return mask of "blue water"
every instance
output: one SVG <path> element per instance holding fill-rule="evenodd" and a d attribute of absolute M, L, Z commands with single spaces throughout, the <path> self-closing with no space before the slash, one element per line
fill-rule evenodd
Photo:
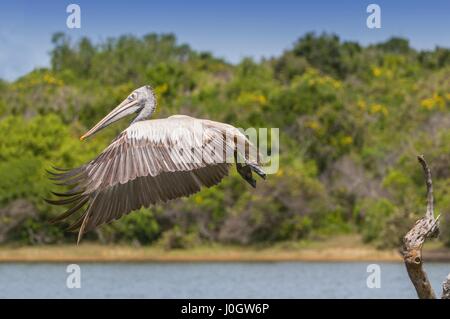
<path fill-rule="evenodd" d="M 364 262 L 350 263 L 273 262 L 275 263 L 93 263 L 79 264 L 81 288 L 67 288 L 66 281 L 69 275 L 66 271 L 67 264 L 58 263 L 52 264 L 39 263 L 35 264 L 17 263 L 0 264 L 0 298 L 416 298 L 415 292 L 406 272 L 404 265 L 400 263 L 380 263 L 380 288 L 368 288 L 366 281 L 368 276 L 367 267 L 370 263 Z M 450 263 L 426 263 L 426 269 L 438 296 L 441 291 L 441 283 L 450 271 Z"/>

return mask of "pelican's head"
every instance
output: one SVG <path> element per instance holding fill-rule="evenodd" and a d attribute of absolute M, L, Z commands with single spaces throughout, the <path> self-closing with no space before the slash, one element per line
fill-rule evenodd
<path fill-rule="evenodd" d="M 94 134 L 102 129 L 124 117 L 133 113 L 139 113 L 137 117 L 132 121 L 135 122 L 149 118 L 156 108 L 156 99 L 150 86 L 146 85 L 135 90 L 123 101 L 84 135 L 80 137 L 80 141 Z"/>

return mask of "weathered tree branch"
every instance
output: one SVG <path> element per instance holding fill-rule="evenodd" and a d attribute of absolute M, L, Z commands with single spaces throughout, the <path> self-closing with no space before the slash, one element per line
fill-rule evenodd
<path fill-rule="evenodd" d="M 449 274 L 443 284 L 443 288 L 442 299 L 450 299 L 450 274 Z"/>
<path fill-rule="evenodd" d="M 427 209 L 424 217 L 418 220 L 409 232 L 404 236 L 402 253 L 408 274 L 413 284 L 420 299 L 435 299 L 436 297 L 433 289 L 423 268 L 422 253 L 422 249 L 425 239 L 435 237 L 439 234 L 439 216 L 434 219 L 434 204 L 432 180 L 430 169 L 422 154 L 418 159 L 424 171 L 427 189 Z M 442 298 L 450 298 L 450 274 L 443 285 L 443 294 Z"/>

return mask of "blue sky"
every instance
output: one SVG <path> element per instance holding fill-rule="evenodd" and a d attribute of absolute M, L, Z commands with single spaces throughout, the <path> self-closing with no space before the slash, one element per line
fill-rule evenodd
<path fill-rule="evenodd" d="M 289 48 L 298 37 L 309 31 L 322 32 L 334 32 L 345 40 L 353 40 L 366 44 L 382 41 L 392 36 L 402 36 L 409 39 L 413 47 L 420 49 L 433 49 L 436 45 L 450 47 L 450 0 L 423 1 L 415 0 L 377 1 L 346 0 L 336 1 L 316 0 L 307 2 L 276 0 L 269 1 L 231 0 L 221 2 L 212 0 L 208 1 L 140 1 L 136 0 L 118 1 L 87 1 L 75 0 L 67 1 L 55 0 L 27 1 L 20 0 L 0 4 L 0 78 L 13 80 L 37 67 L 48 66 L 51 47 L 51 36 L 54 32 L 63 31 L 75 39 L 81 36 L 88 36 L 95 41 L 102 41 L 108 37 L 129 34 L 141 35 L 151 32 L 176 34 L 179 42 L 187 43 L 197 50 L 208 51 L 233 63 L 248 55 L 256 59 L 278 55 L 285 49 Z M 379 4 L 381 8 L 382 29 L 367 29 L 366 24 L 366 6 L 371 3 Z M 81 29 L 67 29 L 66 24 L 66 6 L 72 2 L 81 6 Z"/>

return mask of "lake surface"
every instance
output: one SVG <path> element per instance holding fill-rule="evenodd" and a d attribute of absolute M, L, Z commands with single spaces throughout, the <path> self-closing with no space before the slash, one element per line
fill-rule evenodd
<path fill-rule="evenodd" d="M 367 279 L 372 273 L 367 272 L 368 262 L 342 263 L 282 262 L 272 263 L 91 263 L 79 264 L 81 288 L 67 288 L 66 281 L 70 274 L 66 272 L 68 264 L 43 264 L 10 263 L 0 264 L 0 298 L 416 298 L 415 290 L 410 282 L 403 263 L 379 263 L 381 288 L 367 288 Z M 426 263 L 426 270 L 436 292 L 440 295 L 442 282 L 450 271 L 450 263 Z"/>

